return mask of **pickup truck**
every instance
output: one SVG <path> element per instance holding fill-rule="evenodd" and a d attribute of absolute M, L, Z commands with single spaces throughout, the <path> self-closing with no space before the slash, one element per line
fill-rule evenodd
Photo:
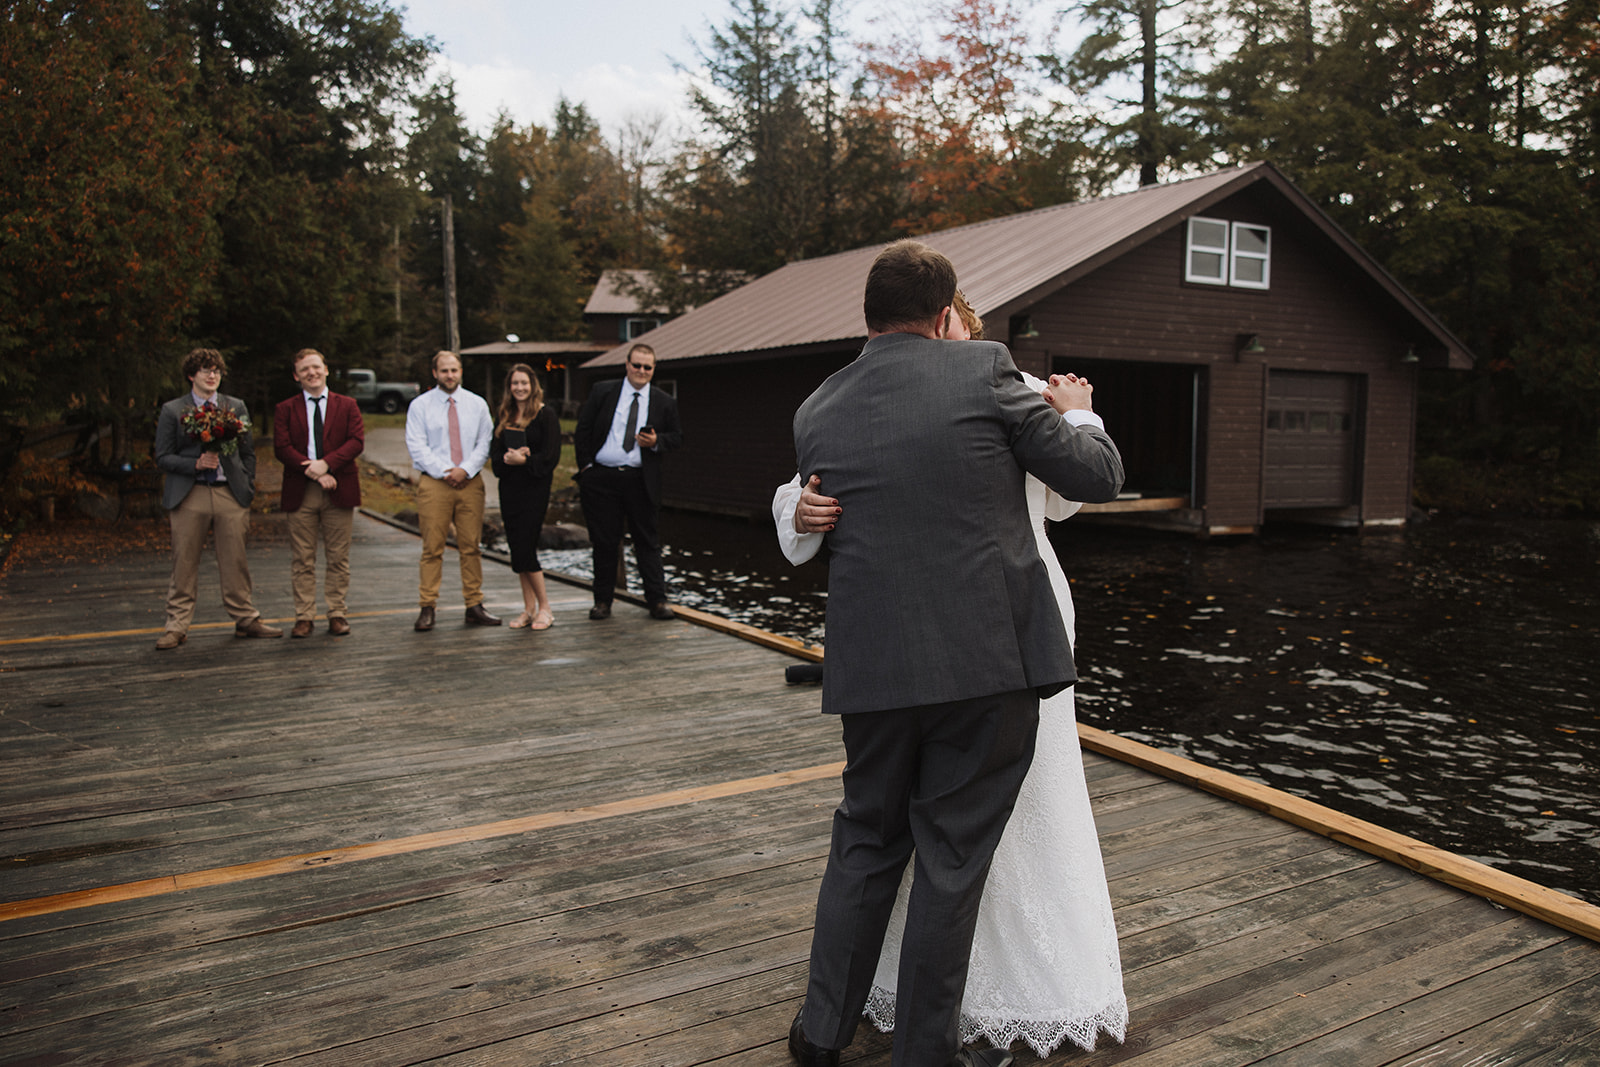
<path fill-rule="evenodd" d="M 390 414 L 403 410 L 421 391 L 417 384 L 405 382 L 379 382 L 374 371 L 367 369 L 350 369 L 343 374 L 345 390 L 364 409 Z"/>

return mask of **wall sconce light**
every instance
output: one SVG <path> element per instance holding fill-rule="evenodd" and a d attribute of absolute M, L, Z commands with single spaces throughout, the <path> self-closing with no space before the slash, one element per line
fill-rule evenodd
<path fill-rule="evenodd" d="M 1012 335 L 1014 339 L 1033 339 L 1040 336 L 1032 321 L 1031 316 L 1025 316 L 1013 320 Z"/>
<path fill-rule="evenodd" d="M 1236 352 L 1240 355 L 1258 355 L 1265 354 L 1266 350 L 1261 343 L 1258 334 L 1239 334 L 1236 339 Z"/>
<path fill-rule="evenodd" d="M 520 337 L 516 334 L 507 334 L 505 339 L 509 343 L 514 344 L 519 343 Z"/>
<path fill-rule="evenodd" d="M 1419 358 L 1415 350 L 1414 346 L 1409 346 L 1400 360 L 1400 364 L 1418 364 Z"/>

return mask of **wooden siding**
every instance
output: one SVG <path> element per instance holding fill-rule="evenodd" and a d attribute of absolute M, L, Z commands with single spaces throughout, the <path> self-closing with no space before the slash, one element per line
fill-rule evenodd
<path fill-rule="evenodd" d="M 1372 371 L 1367 378 L 1365 453 L 1363 457 L 1361 516 L 1364 522 L 1390 522 L 1406 519 L 1411 507 L 1414 446 L 1415 442 L 1416 378 L 1413 366 L 1396 365 Z"/>
<path fill-rule="evenodd" d="M 1261 523 L 1262 442 L 1266 368 L 1261 364 L 1239 363 L 1219 363 L 1210 369 L 1206 393 L 1209 416 L 1204 427 L 1206 464 L 1202 476 L 1201 505 L 1207 527 L 1253 527 Z"/>

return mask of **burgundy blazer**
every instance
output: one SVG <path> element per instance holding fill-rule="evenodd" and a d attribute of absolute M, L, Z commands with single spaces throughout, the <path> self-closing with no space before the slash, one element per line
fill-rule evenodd
<path fill-rule="evenodd" d="M 361 503 L 359 475 L 355 460 L 364 450 L 364 425 L 357 401 L 351 398 L 328 390 L 324 418 L 325 460 L 337 483 L 330 496 L 335 507 L 355 508 Z M 280 508 L 289 513 L 300 508 L 309 479 L 304 473 L 309 427 L 303 392 L 297 392 L 277 405 L 274 420 L 274 452 L 284 468 Z"/>

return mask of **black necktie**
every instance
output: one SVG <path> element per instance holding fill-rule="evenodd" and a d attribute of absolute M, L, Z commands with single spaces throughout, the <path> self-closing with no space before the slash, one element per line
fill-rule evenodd
<path fill-rule="evenodd" d="M 636 446 L 636 432 L 638 423 L 639 401 L 639 392 L 635 390 L 631 403 L 625 426 L 623 438 L 624 452 L 631 452 Z"/>
<path fill-rule="evenodd" d="M 312 437 L 317 459 L 324 459 L 324 422 L 321 405 L 322 397 L 312 397 L 315 406 L 312 430 Z"/>

